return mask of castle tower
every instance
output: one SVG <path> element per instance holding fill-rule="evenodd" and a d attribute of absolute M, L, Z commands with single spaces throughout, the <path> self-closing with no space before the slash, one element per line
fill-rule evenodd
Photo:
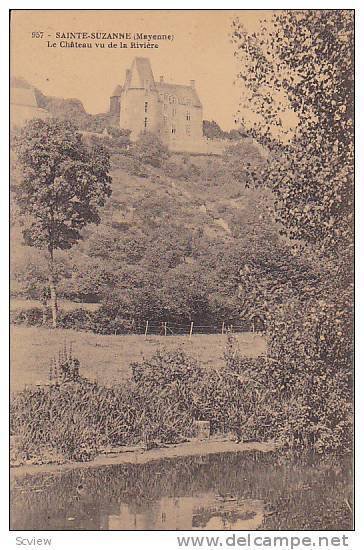
<path fill-rule="evenodd" d="M 161 76 L 159 82 L 155 81 L 150 62 L 148 58 L 136 57 L 130 69 L 126 70 L 124 86 L 116 88 L 110 99 L 110 113 L 120 113 L 120 128 L 131 129 L 131 139 L 136 140 L 142 132 L 148 131 L 159 135 L 162 141 L 168 145 L 171 150 L 182 151 L 192 151 L 200 149 L 203 135 L 202 128 L 202 122 L 203 118 L 202 105 L 197 93 L 195 81 L 191 80 L 189 85 L 170 84 L 164 81 L 165 77 Z"/>
<path fill-rule="evenodd" d="M 160 107 L 158 101 L 158 95 L 149 59 L 140 57 L 136 57 L 133 62 L 130 70 L 126 70 L 126 76 L 120 100 L 121 104 L 120 109 L 120 127 L 130 129 L 131 131 L 131 139 L 136 140 L 142 131 L 148 131 L 158 134 L 160 127 Z"/>

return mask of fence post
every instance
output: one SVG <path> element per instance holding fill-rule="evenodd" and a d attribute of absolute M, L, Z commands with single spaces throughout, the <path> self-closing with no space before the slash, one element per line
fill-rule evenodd
<path fill-rule="evenodd" d="M 167 336 L 167 322 L 164 322 L 164 336 Z"/>
<path fill-rule="evenodd" d="M 149 323 L 148 319 L 146 322 L 145 333 L 145 337 L 147 337 Z"/>
<path fill-rule="evenodd" d="M 224 334 L 225 328 L 225 324 L 223 320 L 221 334 Z"/>
<path fill-rule="evenodd" d="M 190 340 L 192 338 L 193 328 L 194 322 L 191 322 L 190 330 L 189 335 Z"/>

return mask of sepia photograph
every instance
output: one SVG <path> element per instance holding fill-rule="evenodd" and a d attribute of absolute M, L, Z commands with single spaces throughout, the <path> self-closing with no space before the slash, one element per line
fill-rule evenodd
<path fill-rule="evenodd" d="M 10 41 L 10 531 L 350 531 L 354 529 L 353 469 L 354 379 L 354 9 L 163 10 L 9 9 Z M 178 546 L 202 546 L 192 536 L 178 537 Z"/>

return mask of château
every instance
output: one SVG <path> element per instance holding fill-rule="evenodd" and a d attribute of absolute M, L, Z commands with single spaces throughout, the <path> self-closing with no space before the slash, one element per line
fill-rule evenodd
<path fill-rule="evenodd" d="M 110 98 L 110 112 L 118 119 L 120 128 L 131 129 L 131 139 L 136 140 L 142 132 L 152 132 L 158 135 L 169 148 L 176 151 L 192 150 L 203 140 L 202 123 L 203 119 L 202 104 L 197 93 L 194 80 L 191 80 L 189 85 L 167 83 L 161 75 L 159 81 L 155 81 L 150 61 L 143 57 L 135 57 L 130 69 L 126 70 L 124 85 L 118 85 Z"/>

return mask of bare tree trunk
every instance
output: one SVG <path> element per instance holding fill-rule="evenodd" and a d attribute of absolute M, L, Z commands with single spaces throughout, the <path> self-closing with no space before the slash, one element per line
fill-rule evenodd
<path fill-rule="evenodd" d="M 46 325 L 47 321 L 47 311 L 48 299 L 49 291 L 47 287 L 44 287 L 42 291 L 40 299 L 42 306 L 42 324 L 43 326 Z"/>
<path fill-rule="evenodd" d="M 52 324 L 53 328 L 57 328 L 57 323 L 58 307 L 57 298 L 56 279 L 54 270 L 54 266 L 53 249 L 49 248 L 50 259 L 49 262 L 49 284 L 51 304 L 52 318 Z"/>
<path fill-rule="evenodd" d="M 42 324 L 43 326 L 46 325 L 47 321 L 47 303 L 46 301 L 42 301 Z"/>

